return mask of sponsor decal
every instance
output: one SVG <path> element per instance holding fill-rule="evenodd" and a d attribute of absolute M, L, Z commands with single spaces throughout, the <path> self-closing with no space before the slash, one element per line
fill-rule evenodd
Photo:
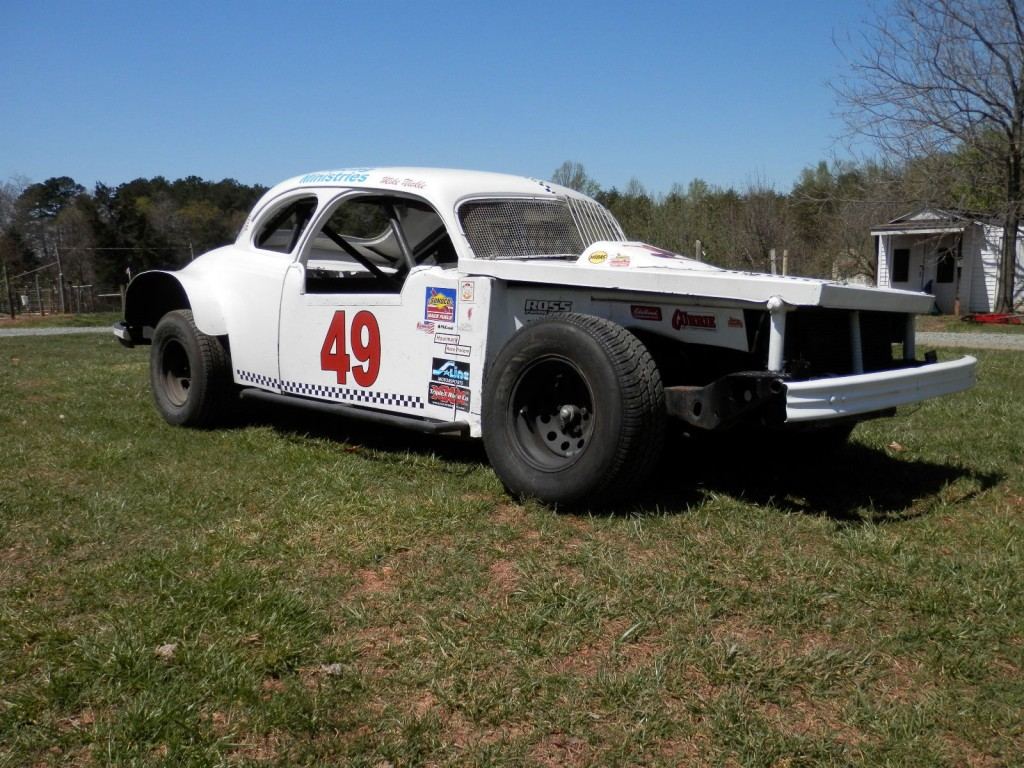
<path fill-rule="evenodd" d="M 475 302 L 475 283 L 471 280 L 464 280 L 460 282 L 460 300 L 467 304 Z"/>
<path fill-rule="evenodd" d="M 618 253 L 608 261 L 609 265 L 613 267 L 629 267 L 631 262 L 629 255 Z"/>
<path fill-rule="evenodd" d="M 419 321 L 416 326 L 417 330 L 421 331 L 428 334 L 434 334 L 436 328 L 435 323 L 427 321 Z"/>
<path fill-rule="evenodd" d="M 573 302 L 568 300 L 540 299 L 526 299 L 524 305 L 524 310 L 527 315 L 541 315 L 556 312 L 571 312 L 573 307 Z"/>
<path fill-rule="evenodd" d="M 427 287 L 425 299 L 425 320 L 446 323 L 454 323 L 456 306 L 456 290 L 452 288 L 443 288 Z"/>
<path fill-rule="evenodd" d="M 433 358 L 432 362 L 431 379 L 441 383 L 465 386 L 470 386 L 470 365 L 466 362 L 447 359 Z"/>
<path fill-rule="evenodd" d="M 657 247 L 648 245 L 646 248 L 651 255 L 661 258 L 665 258 L 674 259 L 678 258 L 677 254 Z"/>
<path fill-rule="evenodd" d="M 662 312 L 660 307 L 647 305 L 631 305 L 630 311 L 633 318 L 640 320 L 660 322 L 662 319 Z"/>
<path fill-rule="evenodd" d="M 692 328 L 706 330 L 716 330 L 717 328 L 715 315 L 709 314 L 695 314 L 677 309 L 673 315 L 672 320 L 672 326 L 675 330 L 679 330 L 683 328 Z"/>
<path fill-rule="evenodd" d="M 728 327 L 733 328 L 743 328 L 744 326 L 743 320 L 741 318 L 730 316 L 728 319 Z"/>
<path fill-rule="evenodd" d="M 458 334 L 441 333 L 436 333 L 434 339 L 435 343 L 444 344 L 458 344 L 460 337 Z"/>
<path fill-rule="evenodd" d="M 392 186 L 400 186 L 408 188 L 414 188 L 421 189 L 425 187 L 426 183 L 422 181 L 410 178 L 402 178 L 394 176 L 385 176 L 381 178 L 381 184 Z"/>
<path fill-rule="evenodd" d="M 300 183 L 348 182 L 363 182 L 367 180 L 370 169 L 366 168 L 364 169 L 350 169 L 328 172 L 307 174 L 300 179 Z"/>
<path fill-rule="evenodd" d="M 607 253 L 603 251 L 594 251 L 588 258 L 589 262 L 593 264 L 600 264 L 604 263 L 607 259 Z"/>
<path fill-rule="evenodd" d="M 463 387 L 437 382 L 430 382 L 428 389 L 428 402 L 432 405 L 451 408 L 462 411 L 469 411 L 470 405 L 470 390 Z"/>
<path fill-rule="evenodd" d="M 449 344 L 444 347 L 445 354 L 466 357 L 470 357 L 472 349 L 469 345 Z"/>

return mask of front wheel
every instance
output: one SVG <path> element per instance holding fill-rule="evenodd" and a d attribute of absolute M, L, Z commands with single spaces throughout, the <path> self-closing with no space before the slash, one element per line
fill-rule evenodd
<path fill-rule="evenodd" d="M 515 496 L 535 498 L 554 505 L 604 504 L 625 497 L 652 469 L 661 448 L 665 424 L 664 397 L 659 371 L 645 346 L 627 330 L 603 318 L 576 314 L 559 314 L 540 320 L 517 331 L 498 355 L 484 383 L 483 438 L 488 457 L 507 489 Z"/>
<path fill-rule="evenodd" d="M 203 334 L 195 325 L 191 310 L 178 310 L 167 313 L 158 323 L 153 337 L 150 362 L 150 382 L 157 409 L 169 424 L 194 427 L 211 427 L 224 417 L 232 405 L 234 396 L 229 355 L 221 339 Z"/>

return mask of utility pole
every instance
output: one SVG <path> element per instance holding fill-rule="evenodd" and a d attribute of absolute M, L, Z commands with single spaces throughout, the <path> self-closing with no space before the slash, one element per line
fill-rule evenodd
<path fill-rule="evenodd" d="M 702 261 L 702 243 L 700 239 L 697 239 L 695 245 L 695 252 L 694 257 L 698 262 Z"/>
<path fill-rule="evenodd" d="M 788 249 L 783 249 L 782 256 L 782 275 L 784 276 L 788 275 Z"/>
<path fill-rule="evenodd" d="M 769 252 L 770 264 L 770 272 L 773 276 L 777 274 L 776 261 L 776 248 L 771 248 Z"/>

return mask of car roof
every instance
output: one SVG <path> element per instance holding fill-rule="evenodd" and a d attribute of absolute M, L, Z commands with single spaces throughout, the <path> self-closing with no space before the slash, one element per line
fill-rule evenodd
<path fill-rule="evenodd" d="M 311 172 L 285 180 L 268 191 L 255 210 L 261 209 L 265 203 L 287 191 L 304 188 L 338 187 L 343 188 L 362 188 L 410 193 L 422 197 L 443 213 L 452 211 L 461 199 L 474 196 L 495 197 L 515 196 L 588 198 L 575 190 L 543 180 L 508 174 L 469 170 L 414 167 L 350 167 Z"/>

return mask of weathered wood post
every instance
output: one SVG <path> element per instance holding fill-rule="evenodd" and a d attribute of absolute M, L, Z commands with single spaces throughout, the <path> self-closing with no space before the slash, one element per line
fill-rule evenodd
<path fill-rule="evenodd" d="M 14 299 L 7 271 L 6 261 L 2 261 L 2 267 L 3 277 L 5 285 L 5 290 L 9 305 L 9 313 L 12 320 L 16 318 Z"/>

